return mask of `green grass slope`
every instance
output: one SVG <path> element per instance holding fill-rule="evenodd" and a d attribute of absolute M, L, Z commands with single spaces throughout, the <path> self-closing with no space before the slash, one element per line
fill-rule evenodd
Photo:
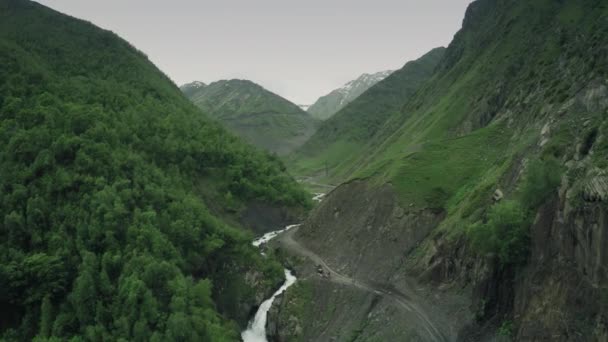
<path fill-rule="evenodd" d="M 0 339 L 10 341 L 24 340 L 237 341 L 239 328 L 234 321 L 245 322 L 258 291 L 269 291 L 283 278 L 280 265 L 262 258 L 250 245 L 251 234 L 226 223 L 223 213 L 211 208 L 240 208 L 252 200 L 296 208 L 308 205 L 307 196 L 287 174 L 279 161 L 246 145 L 205 116 L 182 95 L 178 88 L 138 51 L 112 33 L 25 0 L 0 0 L 0 308 Z M 246 276 L 256 281 L 258 288 L 246 281 Z"/>
<path fill-rule="evenodd" d="M 344 180 L 353 166 L 353 157 L 357 156 L 362 152 L 363 148 L 391 116 L 399 113 L 401 109 L 416 92 L 421 85 L 431 77 L 445 50 L 444 48 L 436 48 L 419 59 L 408 63 L 403 67 L 372 87 L 329 119 L 321 124 L 317 132 L 299 149 L 289 159 L 289 165 L 297 175 L 320 175 L 323 179 L 336 180 Z"/>
<path fill-rule="evenodd" d="M 506 290 L 500 294 L 504 302 L 488 304 L 493 294 L 475 301 L 480 325 L 499 319 L 497 334 L 520 340 L 578 336 L 583 340 L 602 340 L 606 329 L 588 322 L 604 321 L 608 307 L 604 294 L 608 285 L 605 277 L 587 274 L 585 259 L 568 257 L 570 245 L 559 243 L 559 234 L 572 234 L 574 217 L 605 217 L 606 187 L 598 184 L 605 182 L 608 169 L 608 3 L 600 0 L 537 0 L 525 1 L 477 0 L 469 8 L 462 28 L 448 48 L 435 73 L 397 114 L 390 117 L 363 149 L 357 150 L 346 178 L 364 178 L 373 184 L 392 184 L 403 207 L 414 213 L 429 208 L 446 218 L 411 257 L 410 262 L 421 270 L 428 269 L 437 256 L 454 256 L 461 251 L 477 260 L 490 260 L 496 269 L 512 271 L 513 287 L 519 291 L 521 278 L 533 283 L 539 279 L 541 294 L 523 299 Z M 555 246 L 556 260 L 544 261 L 538 254 L 545 244 Z M 576 278 L 575 285 L 556 286 L 565 268 Z M 601 228 L 590 236 L 595 224 L 588 223 L 583 226 L 591 241 L 597 241 Z M 498 189 L 505 196 L 498 203 L 492 198 Z M 606 261 L 593 260 L 597 269 L 605 269 Z M 542 211 L 556 222 L 539 221 Z M 578 257 L 584 245 L 573 242 Z M 586 304 L 571 305 L 574 297 Z M 458 256 L 457 264 L 468 258 Z M 552 200 L 561 204 L 550 207 Z M 544 230 L 548 235 L 537 235 Z"/>
<path fill-rule="evenodd" d="M 250 81 L 244 80 L 227 80 L 212 83 L 193 92 L 186 94 L 192 102 L 223 124 L 227 128 L 254 145 L 271 152 L 281 155 L 287 154 L 302 144 L 314 133 L 316 126 L 316 120 L 296 105 Z"/>
<path fill-rule="evenodd" d="M 572 147 L 572 141 L 546 136 L 549 143 L 537 149 L 543 126 L 552 127 L 554 133 L 569 123 L 587 120 L 600 127 L 603 113 L 584 100 L 584 92 L 605 82 L 608 63 L 606 56 L 607 6 L 602 1 L 512 1 L 478 0 L 469 7 L 463 27 L 447 50 L 436 73 L 404 107 L 399 114 L 391 117 L 355 159 L 357 167 L 350 177 L 372 177 L 383 182 L 392 182 L 402 194 L 404 201 L 423 206 L 432 204 L 430 199 L 439 191 L 449 198 L 479 183 L 481 178 L 510 167 L 514 159 L 521 154 L 543 153 L 561 158 L 564 150 Z M 583 136 L 586 128 L 580 127 L 571 138 L 575 141 Z"/>

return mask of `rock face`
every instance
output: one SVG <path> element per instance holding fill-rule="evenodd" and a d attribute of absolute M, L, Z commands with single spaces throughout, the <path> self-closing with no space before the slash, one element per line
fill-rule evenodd
<path fill-rule="evenodd" d="M 430 210 L 412 211 L 402 208 L 399 204 L 395 193 L 389 185 L 375 188 L 362 181 L 353 181 L 335 189 L 305 223 L 296 236 L 313 251 L 323 255 L 325 260 L 332 265 L 337 265 L 338 270 L 355 277 L 373 279 L 379 282 L 387 281 L 393 272 L 402 267 L 405 256 L 434 229 L 442 217 L 441 213 L 436 213 Z M 342 245 L 340 249 L 333 248 L 338 244 Z M 324 239 L 317 239 L 320 235 Z"/>
<path fill-rule="evenodd" d="M 608 202 L 608 172 L 604 171 L 592 178 L 584 185 L 583 196 L 584 200 L 588 202 Z"/>
<path fill-rule="evenodd" d="M 369 74 L 365 73 L 358 78 L 349 82 L 342 87 L 320 98 L 312 105 L 305 109 L 314 117 L 321 120 L 326 120 L 332 116 L 373 86 L 387 77 L 394 71 L 391 70 Z"/>
<path fill-rule="evenodd" d="M 551 340 L 556 341 L 605 341 L 608 334 L 608 299 L 607 295 L 608 283 L 608 207 L 601 203 L 586 203 L 573 210 L 566 210 L 566 196 L 561 196 L 542 208 L 532 229 L 532 247 L 530 260 L 520 279 L 515 283 L 514 316 L 521 322 L 516 335 L 518 340 L 535 341 Z"/>

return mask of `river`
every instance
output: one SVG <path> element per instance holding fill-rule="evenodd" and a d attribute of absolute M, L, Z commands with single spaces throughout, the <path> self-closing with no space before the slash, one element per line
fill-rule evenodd
<path fill-rule="evenodd" d="M 282 286 L 268 299 L 261 304 L 252 320 L 250 321 L 246 330 L 242 332 L 241 336 L 244 342 L 267 342 L 266 331 L 267 314 L 277 296 L 281 294 L 288 288 L 296 282 L 296 278 L 290 270 L 286 269 L 284 271 L 286 280 Z M 261 237 L 253 241 L 254 246 L 259 247 L 268 242 L 280 234 L 300 225 L 290 225 L 281 230 L 270 232 L 265 234 Z"/>
<path fill-rule="evenodd" d="M 267 315 L 276 297 L 280 295 L 296 282 L 296 278 L 290 270 L 286 269 L 284 270 L 286 280 L 280 288 L 268 299 L 261 304 L 252 320 L 250 321 L 246 330 L 241 333 L 241 337 L 244 342 L 268 342 L 266 335 L 266 329 Z M 294 225 L 290 225 L 281 230 L 270 232 L 265 234 L 261 237 L 256 239 L 252 243 L 256 248 L 268 242 L 282 233 L 299 226 L 299 224 Z M 313 199 L 314 201 L 321 202 L 325 194 L 315 193 Z"/>

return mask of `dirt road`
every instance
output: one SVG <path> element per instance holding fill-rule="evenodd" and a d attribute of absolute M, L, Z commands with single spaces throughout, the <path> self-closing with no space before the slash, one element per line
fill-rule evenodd
<path fill-rule="evenodd" d="M 293 238 L 299 228 L 299 226 L 283 233 L 277 237 L 277 241 L 285 248 L 296 254 L 307 258 L 312 261 L 315 265 L 320 265 L 325 273 L 330 275 L 325 280 L 347 286 L 353 287 L 382 296 L 390 300 L 399 307 L 412 313 L 418 318 L 424 327 L 432 341 L 449 341 L 440 330 L 436 327 L 422 308 L 414 302 L 415 296 L 405 294 L 394 289 L 390 286 L 379 284 L 373 284 L 369 282 L 354 279 L 340 273 L 331 268 L 320 256 L 306 248 Z"/>

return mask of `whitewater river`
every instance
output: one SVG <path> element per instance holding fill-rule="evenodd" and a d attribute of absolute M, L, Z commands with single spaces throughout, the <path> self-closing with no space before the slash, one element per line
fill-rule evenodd
<path fill-rule="evenodd" d="M 267 315 L 276 297 L 281 294 L 296 282 L 296 278 L 290 270 L 284 269 L 286 281 L 271 297 L 263 302 L 258 309 L 255 315 L 249 323 L 247 329 L 242 332 L 241 336 L 244 342 L 268 342 L 266 335 L 266 329 Z M 281 230 L 270 232 L 255 240 L 252 243 L 256 248 L 268 242 L 277 236 L 291 229 L 298 227 L 300 225 L 290 225 Z M 313 198 L 314 201 L 319 202 L 323 199 L 324 194 L 317 193 Z"/>
<path fill-rule="evenodd" d="M 241 336 L 244 342 L 267 342 L 266 331 L 267 314 L 277 296 L 281 294 L 288 288 L 296 282 L 296 278 L 289 269 L 284 270 L 286 279 L 283 285 L 268 299 L 261 304 L 252 320 L 250 321 L 246 330 L 242 332 Z M 268 242 L 280 234 L 300 225 L 291 225 L 281 230 L 267 233 L 263 236 L 253 241 L 254 246 L 258 247 Z"/>

